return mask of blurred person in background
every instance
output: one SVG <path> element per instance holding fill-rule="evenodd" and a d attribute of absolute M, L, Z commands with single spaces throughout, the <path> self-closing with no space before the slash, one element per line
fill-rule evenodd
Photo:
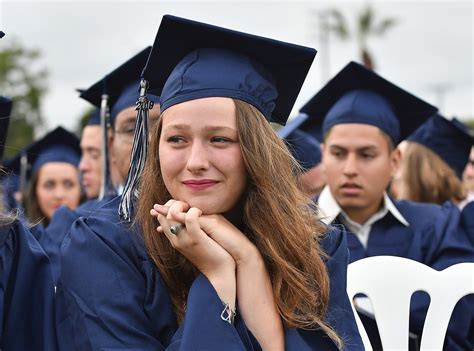
<path fill-rule="evenodd" d="M 81 173 L 81 180 L 87 199 L 94 199 L 98 197 L 100 193 L 102 174 L 102 138 L 100 122 L 100 109 L 96 108 L 92 113 L 88 120 L 87 125 L 83 128 L 80 144 L 82 154 L 79 164 L 79 169 Z"/>
<path fill-rule="evenodd" d="M 34 224 L 41 223 L 46 227 L 57 209 L 64 205 L 71 209 L 77 208 L 84 198 L 81 186 L 78 165 L 81 154 L 79 144 L 79 139 L 73 134 L 59 126 L 39 140 L 29 145 L 16 156 L 12 162 L 12 168 L 17 171 L 17 174 L 21 173 L 21 169 L 26 164 L 22 161 L 26 156 L 27 174 L 27 184 L 22 198 L 26 216 L 28 221 Z"/>

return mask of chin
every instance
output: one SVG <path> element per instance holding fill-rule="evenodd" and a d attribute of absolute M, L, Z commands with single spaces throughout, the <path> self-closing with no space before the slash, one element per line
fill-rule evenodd
<path fill-rule="evenodd" d="M 365 200 L 357 197 L 352 197 L 340 196 L 340 197 L 336 199 L 339 205 L 344 208 L 360 208 L 365 207 Z"/>

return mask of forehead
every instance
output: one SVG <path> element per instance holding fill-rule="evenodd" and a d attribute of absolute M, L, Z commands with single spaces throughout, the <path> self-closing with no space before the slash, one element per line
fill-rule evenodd
<path fill-rule="evenodd" d="M 137 118 L 137 111 L 135 107 L 136 106 L 130 106 L 119 112 L 115 120 L 115 127 L 121 125 L 128 123 L 135 123 L 135 122 Z M 156 120 L 159 118 L 160 114 L 160 108 L 159 104 L 155 103 L 153 107 L 149 112 L 149 117 L 148 115 L 149 120 Z"/>
<path fill-rule="evenodd" d="M 331 128 L 327 135 L 324 143 L 328 146 L 337 146 L 349 148 L 357 148 L 370 147 L 387 148 L 387 141 L 381 130 L 377 127 L 365 124 L 348 123 L 346 124 L 338 124 Z"/>
<path fill-rule="evenodd" d="M 86 141 L 90 141 L 91 139 L 100 138 L 101 134 L 101 127 L 98 125 L 91 125 L 89 126 L 85 126 L 83 130 L 81 140 L 81 144 L 82 144 Z"/>
<path fill-rule="evenodd" d="M 178 125 L 189 125 L 193 127 L 212 126 L 219 126 L 232 128 L 236 129 L 236 111 L 235 104 L 232 99 L 221 97 L 211 97 L 187 101 L 170 107 L 163 112 L 163 129 L 164 129 Z"/>
<path fill-rule="evenodd" d="M 39 175 L 42 176 L 53 177 L 55 178 L 63 176 L 75 175 L 77 168 L 73 165 L 69 163 L 65 162 L 48 162 L 42 166 L 39 170 Z"/>

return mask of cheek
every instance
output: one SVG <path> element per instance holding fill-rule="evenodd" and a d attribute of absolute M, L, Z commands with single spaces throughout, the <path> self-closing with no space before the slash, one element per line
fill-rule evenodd
<path fill-rule="evenodd" d="M 52 197 L 52 192 L 48 190 L 41 186 L 38 186 L 36 192 L 37 200 L 40 206 L 40 207 L 45 205 Z"/>

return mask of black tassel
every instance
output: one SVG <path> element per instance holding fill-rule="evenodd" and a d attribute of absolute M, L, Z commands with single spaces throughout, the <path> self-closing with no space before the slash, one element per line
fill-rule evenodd
<path fill-rule="evenodd" d="M 126 183 L 125 184 L 119 208 L 119 214 L 122 219 L 128 222 L 131 222 L 134 212 L 134 206 L 138 196 L 138 186 L 145 163 L 147 154 L 148 134 L 148 129 L 147 125 L 149 110 L 153 108 L 154 102 L 147 99 L 146 95 L 148 87 L 148 83 L 146 80 L 142 79 L 140 83 L 140 96 L 137 102 L 137 117 L 134 135 L 130 166 Z"/>

